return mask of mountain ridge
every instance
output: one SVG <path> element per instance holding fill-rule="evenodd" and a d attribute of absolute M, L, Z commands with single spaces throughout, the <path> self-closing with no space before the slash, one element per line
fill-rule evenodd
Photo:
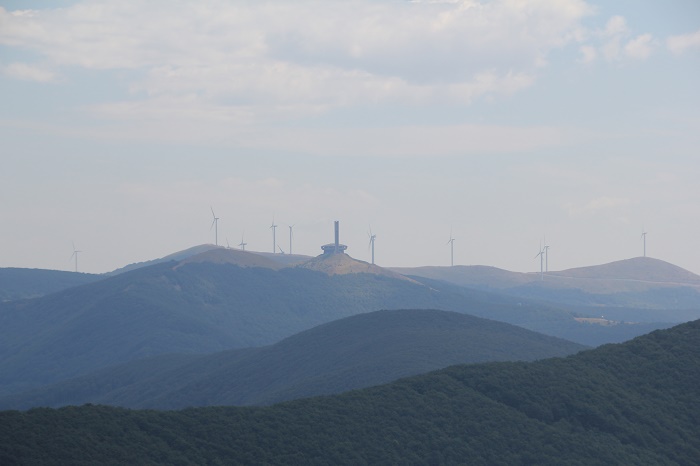
<path fill-rule="evenodd" d="M 700 287 L 700 276 L 674 265 L 664 261 L 647 257 L 638 257 L 597 265 L 580 267 L 558 271 L 549 271 L 542 274 L 538 272 L 514 272 L 494 267 L 481 265 L 448 267 L 444 266 L 430 266 L 410 268 L 406 267 L 390 267 L 396 272 L 414 276 L 423 276 L 428 278 L 445 279 L 452 276 L 451 282 L 464 285 L 469 284 L 485 285 L 494 288 L 508 288 L 540 281 L 545 285 L 554 285 L 547 279 L 554 278 L 566 278 L 639 282 L 662 286 L 687 286 Z"/>

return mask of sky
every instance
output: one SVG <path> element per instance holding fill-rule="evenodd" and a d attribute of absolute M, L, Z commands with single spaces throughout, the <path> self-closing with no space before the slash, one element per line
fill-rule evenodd
<path fill-rule="evenodd" d="M 643 231 L 647 254 L 700 274 L 700 6 L 696 0 L 508 0 L 420 1 L 386 0 L 330 1 L 118 1 L 0 1 L 0 266 L 74 270 L 73 250 L 79 250 L 79 271 L 100 273 L 216 240 L 211 210 L 218 216 L 218 244 L 271 253 L 273 220 L 278 247 L 289 253 L 289 226 L 293 226 L 292 253 L 315 255 L 333 238 L 333 220 L 340 220 L 340 238 L 354 258 L 370 261 L 368 232 L 375 234 L 375 262 L 382 266 L 450 265 L 450 238 L 454 238 L 455 265 L 488 265 L 520 272 L 539 271 L 538 251 L 548 244 L 550 271 L 600 264 L 643 255 Z"/>

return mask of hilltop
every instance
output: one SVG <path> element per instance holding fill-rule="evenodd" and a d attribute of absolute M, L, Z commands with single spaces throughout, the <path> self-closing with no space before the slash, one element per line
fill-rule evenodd
<path fill-rule="evenodd" d="M 317 271 L 330 275 L 341 275 L 362 273 L 367 274 L 378 275 L 401 280 L 411 280 L 403 275 L 382 267 L 355 259 L 344 253 L 339 254 L 323 254 L 297 265 L 300 268 Z"/>
<path fill-rule="evenodd" d="M 170 355 L 135 362 L 0 400 L 1 409 L 91 403 L 108 404 L 126 407 L 171 409 L 194 406 L 267 404 L 297 398 L 336 393 L 388 382 L 399 378 L 422 373 L 456 364 L 512 360 L 532 360 L 571 354 L 586 348 L 581 345 L 533 332 L 507 324 L 457 313 L 433 310 L 395 310 L 373 312 L 341 319 L 300 333 L 267 347 L 228 351 L 204 356 Z"/>
<path fill-rule="evenodd" d="M 194 464 L 218 463 L 233 464 L 478 464 L 501 465 L 526 464 L 556 465 L 561 464 L 599 465 L 620 464 L 668 465 L 695 465 L 700 454 L 700 385 L 700 321 L 645 335 L 623 344 L 608 345 L 571 356 L 528 363 L 509 362 L 454 366 L 436 372 L 344 394 L 293 401 L 264 408 L 202 408 L 166 412 L 129 410 L 88 405 L 58 409 L 0 412 L 0 459 L 9 464 L 78 464 L 87 458 L 91 463 Z"/>
<path fill-rule="evenodd" d="M 214 249 L 218 249 L 219 247 L 212 244 L 202 244 L 176 252 L 160 258 L 137 263 L 133 263 L 105 274 L 107 276 L 112 276 L 146 267 L 166 262 L 179 261 L 198 254 Z"/>
<path fill-rule="evenodd" d="M 649 286 L 691 286 L 700 287 L 700 276 L 667 262 L 657 259 L 646 257 L 639 257 L 601 265 L 569 269 L 557 272 L 549 272 L 548 276 L 563 278 L 597 280 L 608 280 L 616 282 L 621 282 L 628 286 L 636 284 L 645 284 Z"/>
<path fill-rule="evenodd" d="M 176 267 L 181 267 L 187 264 L 196 263 L 228 264 L 246 268 L 253 267 L 277 270 L 285 266 L 278 262 L 259 254 L 245 251 L 220 247 L 216 247 L 196 254 L 187 256 L 177 262 Z"/>

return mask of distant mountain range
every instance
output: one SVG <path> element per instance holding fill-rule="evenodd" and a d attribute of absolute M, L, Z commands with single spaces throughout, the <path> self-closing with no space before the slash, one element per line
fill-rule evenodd
<path fill-rule="evenodd" d="M 676 266 L 660 260 L 646 257 L 638 257 L 600 265 L 543 273 L 525 273 L 511 272 L 493 267 L 481 266 L 390 268 L 404 275 L 417 276 L 443 280 L 463 286 L 479 287 L 493 289 L 511 289 L 534 284 L 548 289 L 576 288 L 586 292 L 604 294 L 637 291 L 645 291 L 651 288 L 666 287 L 691 287 L 700 288 L 700 276 Z"/>
<path fill-rule="evenodd" d="M 344 394 L 293 401 L 263 408 L 209 407 L 166 412 L 130 410 L 91 405 L 58 409 L 33 409 L 26 412 L 8 411 L 0 413 L 0 459 L 5 464 L 278 464 L 354 464 L 623 465 L 696 465 L 700 456 L 700 320 L 651 333 L 622 344 L 604 346 L 571 356 L 532 362 L 506 362 L 454 366 L 436 372 Z"/>
<path fill-rule="evenodd" d="M 136 408 L 172 409 L 197 406 L 265 404 L 315 395 L 331 394 L 388 382 L 456 364 L 501 361 L 533 360 L 575 353 L 587 347 L 503 323 L 452 312 L 432 310 L 386 310 L 352 316 L 313 328 L 266 347 L 234 350 L 208 355 L 168 355 L 137 361 L 0 400 L 0 409 L 25 409 L 36 406 L 60 406 L 72 404 L 97 403 Z"/>
<path fill-rule="evenodd" d="M 268 256 L 215 247 L 181 254 L 180 261 L 160 262 L 31 300 L 0 303 L 0 395 L 14 393 L 72 378 L 109 366 L 167 353 L 205 354 L 230 349 L 269 345 L 309 328 L 344 317 L 384 309 L 436 309 L 464 313 L 509 323 L 590 346 L 608 342 L 622 341 L 670 324 L 659 323 L 598 326 L 577 321 L 571 311 L 519 297 L 511 297 L 421 278 L 410 279 L 346 256 L 324 256 L 305 262 L 305 267 L 282 267 Z"/>
<path fill-rule="evenodd" d="M 296 255 L 266 254 L 202 245 L 147 264 L 133 264 L 130 270 L 108 276 L 19 269 L 0 269 L 0 290 L 14 291 L 14 299 L 0 304 L 0 395 L 5 395 L 77 377 L 110 366 L 168 353 L 200 354 L 273 344 L 294 334 L 340 318 L 383 309 L 439 309 L 493 319 L 590 346 L 627 340 L 655 329 L 700 317 L 699 277 L 670 264 L 650 258 L 640 258 L 594 267 L 544 274 L 520 274 L 487 267 L 440 267 L 390 270 L 356 260 L 345 254 L 310 258 Z M 32 300 L 15 298 L 45 294 Z"/>
<path fill-rule="evenodd" d="M 463 287 L 531 298 L 560 305 L 566 305 L 568 309 L 587 315 L 599 315 L 602 306 L 611 311 L 607 313 L 609 319 L 636 322 L 682 322 L 700 318 L 700 276 L 658 259 L 642 257 L 618 261 L 607 264 L 543 273 L 519 273 L 487 266 L 474 266 L 395 268 L 383 268 L 342 255 L 329 257 L 248 252 L 205 244 L 174 253 L 159 259 L 132 264 L 109 273 L 98 275 L 34 269 L 0 268 L 0 302 L 37 297 L 141 268 L 172 261 L 184 261 L 192 257 L 201 262 L 224 262 L 246 267 L 261 267 L 275 270 L 286 267 L 300 267 L 329 274 L 370 273 L 396 278 L 405 277 L 417 277 L 443 281 Z"/>
<path fill-rule="evenodd" d="M 586 315 L 599 316 L 604 313 L 606 318 L 619 321 L 656 322 L 660 321 L 683 322 L 700 318 L 700 276 L 661 260 L 645 257 L 639 257 L 597 266 L 585 267 L 541 274 L 537 273 L 517 273 L 491 267 L 477 266 L 395 268 L 391 270 L 405 275 L 444 281 L 463 287 L 492 291 L 544 301 L 557 305 L 565 305 L 567 309 Z"/>

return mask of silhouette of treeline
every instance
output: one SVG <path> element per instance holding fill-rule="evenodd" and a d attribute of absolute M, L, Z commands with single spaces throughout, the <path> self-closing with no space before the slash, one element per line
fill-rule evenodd
<path fill-rule="evenodd" d="M 93 405 L 55 409 L 41 408 L 25 412 L 9 411 L 0 413 L 0 463 L 6 464 L 333 464 L 628 465 L 696 465 L 700 454 L 700 321 L 652 333 L 622 344 L 608 345 L 564 358 L 525 363 L 513 362 L 455 366 L 428 374 L 340 395 L 293 401 L 264 408 L 201 408 L 178 411 L 137 411 Z"/>

